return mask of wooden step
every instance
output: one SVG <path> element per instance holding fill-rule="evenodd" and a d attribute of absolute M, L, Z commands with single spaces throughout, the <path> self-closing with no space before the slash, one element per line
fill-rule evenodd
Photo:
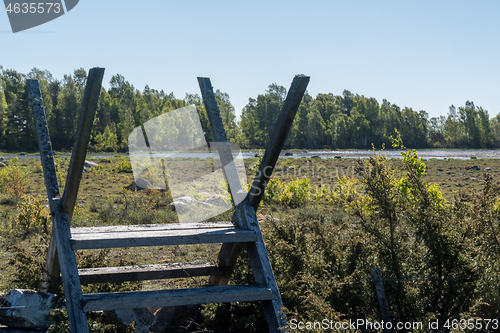
<path fill-rule="evenodd" d="M 96 227 L 71 228 L 71 243 L 73 250 L 110 248 L 131 247 L 175 245 L 190 244 L 215 243 L 255 242 L 257 237 L 254 231 L 235 227 L 231 222 L 218 222 L 216 223 L 178 223 L 124 226 Z"/>
<path fill-rule="evenodd" d="M 145 265 L 113 267 L 91 268 L 79 269 L 78 271 L 81 283 L 84 285 L 96 283 L 110 283 L 130 281 L 138 281 L 160 279 L 181 278 L 199 276 L 204 276 L 220 274 L 221 272 L 219 268 L 208 263 L 201 264 L 181 263 L 173 264 Z"/>
<path fill-rule="evenodd" d="M 240 285 L 236 286 L 219 286 L 196 288 L 148 291 L 108 293 L 85 294 L 82 299 L 83 309 L 85 312 L 107 310 L 135 308 L 157 307 L 164 306 L 176 306 L 215 303 L 220 303 L 244 301 L 273 300 L 273 294 L 270 288 L 257 285 Z"/>

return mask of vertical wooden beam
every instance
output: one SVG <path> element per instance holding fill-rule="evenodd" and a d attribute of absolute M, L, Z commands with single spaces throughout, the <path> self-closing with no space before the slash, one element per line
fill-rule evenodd
<path fill-rule="evenodd" d="M 278 289 L 265 245 L 255 211 L 250 205 L 248 196 L 235 207 L 237 222 L 242 226 L 255 231 L 257 237 L 257 241 L 253 243 L 247 243 L 247 250 L 255 281 L 259 284 L 264 285 L 272 289 L 274 299 L 271 301 L 261 301 L 270 332 L 278 332 L 280 328 L 286 327 L 287 323 L 284 315 L 282 311 L 283 306 L 281 296 Z M 239 180 L 235 182 L 231 173 L 232 172 L 236 174 L 236 179 L 238 179 L 236 169 L 233 164 L 231 168 L 232 155 L 228 144 L 226 149 L 224 143 L 227 143 L 227 138 L 211 83 L 209 78 L 198 78 L 199 83 L 205 105 L 210 122 L 215 141 L 221 144 L 223 150 L 219 149 L 219 154 L 231 191 L 237 189 L 238 185 L 241 187 Z"/>
<path fill-rule="evenodd" d="M 291 127 L 294 118 L 297 112 L 310 79 L 310 77 L 302 75 L 298 75 L 294 77 L 275 126 L 273 130 L 262 160 L 251 188 L 248 194 L 250 205 L 257 211 L 259 205 L 265 191 L 266 186 L 271 176 Z M 241 248 L 237 243 L 223 243 L 218 257 L 219 265 L 225 268 L 222 274 L 211 276 L 209 282 L 215 285 L 224 285 L 228 283 L 231 275 L 232 268 L 235 264 L 240 252 Z"/>
<path fill-rule="evenodd" d="M 198 77 L 198 81 L 214 138 L 214 142 L 210 145 L 216 145 L 222 165 L 223 171 L 229 186 L 231 196 L 233 203 L 236 202 L 234 196 L 238 193 L 242 193 L 242 189 L 236 167 L 234 167 L 234 162 L 227 138 L 223 123 L 212 86 L 209 78 Z M 235 222 L 241 227 L 247 229 L 252 229 L 244 215 L 244 211 L 240 206 L 235 204 Z"/>
<path fill-rule="evenodd" d="M 294 118 L 299 107 L 310 79 L 310 77 L 302 75 L 296 75 L 293 80 L 279 115 L 279 117 L 271 134 L 258 171 L 249 192 L 250 204 L 256 211 L 258 207 L 265 191 L 266 186 L 271 176 L 289 132 Z"/>
<path fill-rule="evenodd" d="M 71 159 L 64 190 L 62 200 L 64 212 L 68 214 L 69 221 L 71 222 L 84 166 L 88 145 L 92 129 L 102 84 L 103 77 L 105 69 L 97 67 L 90 69 L 86 84 L 79 120 L 76 136 Z"/>
<path fill-rule="evenodd" d="M 382 321 L 385 323 L 389 322 L 390 320 L 388 309 L 387 300 L 385 294 L 381 272 L 379 268 L 374 268 L 371 272 L 372 277 L 374 281 L 374 286 L 379 305 L 380 312 Z M 391 333 L 391 329 L 385 328 L 383 332 L 386 333 Z"/>
<path fill-rule="evenodd" d="M 53 224 L 53 233 L 55 233 L 56 246 L 60 254 L 62 277 L 67 309 L 72 332 L 84 333 L 89 332 L 86 318 L 81 304 L 82 294 L 76 263 L 75 255 L 71 248 L 70 241 L 70 229 L 67 214 L 63 214 L 63 208 L 60 199 L 59 189 L 53 155 L 52 147 L 47 125 L 45 112 L 38 80 L 28 80 L 28 84 L 30 104 L 33 109 L 36 130 L 46 187 Z"/>

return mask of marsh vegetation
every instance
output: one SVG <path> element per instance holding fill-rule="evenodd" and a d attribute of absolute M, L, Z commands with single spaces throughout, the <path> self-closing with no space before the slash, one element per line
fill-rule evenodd
<path fill-rule="evenodd" d="M 388 159 L 382 152 L 368 159 L 280 159 L 258 213 L 267 247 L 288 317 L 306 321 L 364 319 L 380 321 L 377 302 L 369 274 L 373 268 L 381 268 L 388 301 L 392 321 L 418 321 L 478 318 L 499 318 L 500 300 L 500 186 L 498 182 L 500 159 L 452 160 L 421 160 L 414 151 L 408 150 L 402 159 Z M 0 292 L 15 288 L 39 288 L 51 228 L 40 162 L 34 158 L 7 160 L 7 166 L 0 169 L 0 245 Z M 176 223 L 177 216 L 171 205 L 173 200 L 169 192 L 151 189 L 142 191 L 129 190 L 134 179 L 127 157 L 89 159 L 99 164 L 84 171 L 72 225 L 85 226 L 154 223 Z M 216 260 L 220 244 L 186 246 L 78 251 L 77 256 L 80 267 L 183 262 L 212 262 Z M 178 322 L 171 329 L 176 332 L 185 331 L 185 319 L 194 319 L 198 325 L 190 325 L 191 329 L 219 332 L 263 332 L 266 327 L 259 303 L 208 304 L 197 308 L 195 314 L 177 318 Z M 209 282 L 205 277 L 108 285 L 89 285 L 84 292 L 203 286 Z M 246 257 L 241 256 L 232 281 L 238 283 L 253 282 Z M 56 158 L 59 180 L 63 184 L 70 159 Z M 247 181 L 250 185 L 259 159 L 245 159 Z M 229 220 L 233 212 L 229 211 L 213 220 Z M 190 161 L 186 159 L 185 170 L 189 170 Z M 95 326 L 95 331 L 106 331 L 100 326 Z"/>

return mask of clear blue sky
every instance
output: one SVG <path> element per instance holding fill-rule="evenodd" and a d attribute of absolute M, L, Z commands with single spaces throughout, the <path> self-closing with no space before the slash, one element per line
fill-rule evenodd
<path fill-rule="evenodd" d="M 47 69 L 58 79 L 78 68 L 106 67 L 105 86 L 108 87 L 111 76 L 120 73 L 141 92 L 145 85 L 183 98 L 186 92 L 199 93 L 196 76 L 209 76 L 215 88 L 228 93 L 239 115 L 249 98 L 265 92 L 269 84 L 276 83 L 288 88 L 295 73 L 311 76 L 308 92 L 314 96 L 319 93 L 341 94 L 344 89 L 382 101 L 383 98 L 402 107 L 406 106 L 427 111 L 431 117 L 446 114 L 450 105 L 459 106 L 470 100 L 488 110 L 491 117 L 500 113 L 500 1 L 395 1 L 326 1 L 248 1 L 164 0 L 139 1 L 81 0 L 74 9 L 56 20 L 20 33 L 12 34 L 6 12 L 0 14 L 0 66 L 26 73 L 32 68 Z"/>

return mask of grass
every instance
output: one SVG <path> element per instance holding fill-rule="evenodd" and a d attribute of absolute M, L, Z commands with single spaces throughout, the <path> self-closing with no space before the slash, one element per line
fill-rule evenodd
<path fill-rule="evenodd" d="M 100 167 L 83 172 L 72 226 L 89 226 L 119 224 L 162 223 L 176 222 L 176 215 L 169 206 L 172 200 L 168 192 L 151 191 L 135 192 L 127 190 L 133 181 L 133 174 L 129 172 L 121 172 L 120 165 L 125 157 L 116 157 L 112 158 L 89 158 L 89 160 L 98 163 Z M 500 159 L 452 160 L 431 159 L 426 161 L 427 168 L 424 178 L 426 182 L 439 183 L 445 197 L 451 201 L 456 194 L 466 196 L 469 190 L 477 192 L 483 188 L 483 172 L 491 173 L 496 180 L 500 171 Z M 311 183 L 311 187 L 317 189 L 321 188 L 334 189 L 340 177 L 354 175 L 354 159 L 320 159 L 303 158 L 299 159 L 280 159 L 272 175 L 286 182 L 307 176 Z M 143 249 L 118 250 L 111 252 L 111 256 L 126 257 L 129 252 L 131 258 L 138 259 L 139 264 L 151 264 L 159 262 L 171 262 L 175 251 L 177 255 L 181 254 L 181 260 L 200 260 L 199 252 L 206 254 L 212 258 L 216 258 L 217 245 L 212 245 L 208 250 L 200 251 L 182 251 L 162 248 L 141 256 Z M 40 162 L 36 159 L 19 159 L 18 166 L 27 176 L 27 194 L 46 198 L 45 187 Z M 16 213 L 16 207 L 3 189 L 0 194 L 0 213 L 2 229 L 12 228 L 12 220 Z M 293 215 L 302 210 L 273 205 L 264 205 L 259 213 L 283 217 L 287 215 Z M 61 192 L 64 188 L 64 181 L 69 165 L 69 158 L 55 158 L 59 176 Z M 186 178 L 199 176 L 193 169 L 195 162 L 187 160 L 174 161 Z M 8 255 L 4 251 L 0 255 L 0 269 L 4 272 L 0 281 L 0 291 L 5 291 L 9 274 L 8 269 L 4 264 Z M 248 169 L 257 162 L 257 158 L 249 158 L 245 160 L 248 184 L 252 182 L 256 172 Z M 329 204 L 326 200 L 314 202 L 317 210 L 326 210 Z M 391 160 L 394 167 L 399 170 L 401 160 Z M 479 166 L 481 171 L 473 170 L 471 166 Z M 488 166 L 492 171 L 483 171 Z M 2 242 L 9 242 L 6 238 Z"/>
<path fill-rule="evenodd" d="M 126 166 L 127 158 L 122 156 L 110 158 L 88 158 L 88 160 L 98 163 L 100 167 L 89 169 L 83 174 L 72 224 L 74 226 L 91 226 L 121 224 L 164 223 L 177 222 L 177 216 L 170 206 L 172 199 L 168 191 L 149 190 L 136 192 L 128 190 L 133 181 L 133 175 Z M 500 171 L 500 159 L 478 159 L 470 160 L 448 159 L 430 159 L 425 162 L 426 166 L 425 181 L 439 184 L 446 199 L 451 200 L 456 196 L 466 201 L 469 192 L 480 192 L 484 185 L 483 172 L 490 173 L 496 180 Z M 99 265 L 141 264 L 145 265 L 163 263 L 190 262 L 211 262 L 215 264 L 220 244 L 116 249 L 110 250 Z M 299 159 L 280 159 L 274 171 L 274 176 L 286 183 L 306 176 L 310 180 L 313 194 L 321 189 L 334 189 L 341 177 L 354 175 L 355 159 L 334 159 L 303 158 Z M 33 243 L 37 235 L 8 234 L 9 230 L 16 229 L 15 218 L 17 211 L 16 203 L 9 198 L 4 185 L 0 190 L 0 256 L 0 292 L 5 292 L 14 287 L 15 267 L 7 264 L 14 254 L 5 249 L 14 243 L 29 250 L 33 248 Z M 349 218 L 343 211 L 329 201 L 327 196 L 313 199 L 303 206 L 294 208 L 274 203 L 266 203 L 259 209 L 258 214 L 269 215 L 281 220 L 292 218 L 298 221 L 319 221 L 340 228 Z M 46 199 L 45 187 L 39 159 L 21 159 L 17 162 L 18 168 L 27 177 L 26 186 L 28 194 Z M 155 289 L 202 286 L 208 282 L 206 277 L 198 278 L 144 281 L 139 287 L 144 290 Z M 201 175 L 194 170 L 194 165 L 204 165 L 207 161 L 179 159 L 175 161 L 166 161 L 167 166 L 175 162 L 170 168 L 184 177 L 191 178 Z M 69 165 L 69 157 L 55 158 L 62 193 L 64 187 L 64 181 Z M 256 171 L 249 170 L 259 159 L 249 158 L 244 161 L 248 184 L 252 182 Z M 79 258 L 97 256 L 98 250 L 77 251 Z M 392 159 L 391 163 L 396 170 L 401 170 L 402 160 Z M 212 220 L 231 219 L 232 212 L 228 212 Z M 264 223 L 263 228 L 264 237 L 269 231 L 269 227 Z M 476 171 L 472 166 L 477 166 L 482 170 Z M 483 171 L 487 166 L 492 171 Z"/>

